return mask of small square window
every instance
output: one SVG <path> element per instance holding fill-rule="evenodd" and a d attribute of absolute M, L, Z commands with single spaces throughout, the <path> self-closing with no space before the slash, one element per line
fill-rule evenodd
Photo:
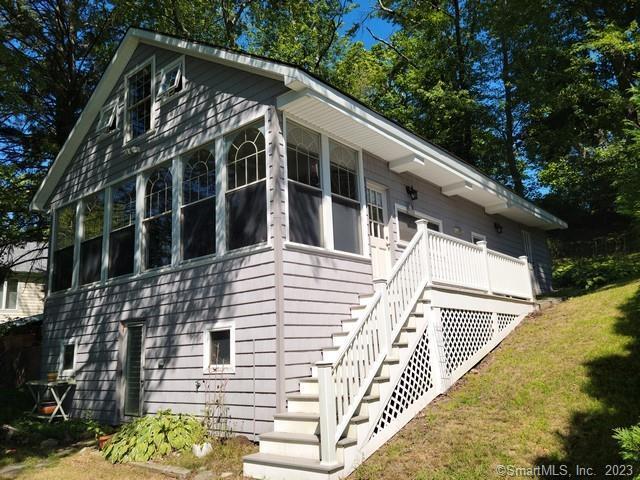
<path fill-rule="evenodd" d="M 183 86 L 183 59 L 181 59 L 163 69 L 161 75 L 161 81 L 158 90 L 158 97 L 168 97 L 182 90 Z"/>
<path fill-rule="evenodd" d="M 113 132 L 117 129 L 117 104 L 114 102 L 102 108 L 96 130 L 98 133 L 105 134 Z"/>
<path fill-rule="evenodd" d="M 61 346 L 60 363 L 60 371 L 59 373 L 61 377 L 66 378 L 74 376 L 75 372 L 76 356 L 77 346 L 75 341 L 64 341 Z"/>
<path fill-rule="evenodd" d="M 204 373 L 233 373 L 235 366 L 235 335 L 233 326 L 228 322 L 223 323 L 219 322 L 212 328 L 208 329 L 204 332 L 204 366 Z"/>

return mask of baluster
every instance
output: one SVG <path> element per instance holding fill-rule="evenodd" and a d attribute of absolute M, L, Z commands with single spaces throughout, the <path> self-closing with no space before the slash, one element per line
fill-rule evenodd
<path fill-rule="evenodd" d="M 488 294 L 493 294 L 490 277 L 490 268 L 487 247 L 487 242 L 483 240 L 476 243 L 482 250 L 484 269 L 485 278 L 486 284 L 485 289 Z"/>
<path fill-rule="evenodd" d="M 381 332 L 383 341 L 382 342 L 382 348 L 387 350 L 385 352 L 390 352 L 391 345 L 392 341 L 391 337 L 392 333 L 391 326 L 391 321 L 389 305 L 389 297 L 386 279 L 374 280 L 374 289 L 378 292 L 380 292 L 380 300 L 381 310 L 378 318 L 380 327 L 379 328 Z M 397 321 L 397 316 L 393 319 Z"/>

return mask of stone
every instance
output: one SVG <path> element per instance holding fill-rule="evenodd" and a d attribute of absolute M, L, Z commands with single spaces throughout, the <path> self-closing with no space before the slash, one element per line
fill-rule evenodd
<path fill-rule="evenodd" d="M 217 477 L 216 476 L 214 472 L 208 471 L 204 470 L 206 471 L 201 471 L 192 479 L 195 480 L 213 480 Z"/>
<path fill-rule="evenodd" d="M 58 444 L 59 443 L 56 439 L 50 438 L 44 440 L 40 443 L 40 447 L 44 449 L 50 449 L 55 448 Z"/>
<path fill-rule="evenodd" d="M 22 470 L 26 468 L 26 465 L 22 464 L 17 464 L 13 465 L 10 465 L 0 469 L 0 479 L 12 479 L 19 475 Z"/>
<path fill-rule="evenodd" d="M 145 469 L 153 472 L 162 474 L 169 477 L 180 479 L 185 479 L 191 474 L 191 470 L 184 468 L 175 466 L 158 464 L 151 462 L 130 462 L 129 465 Z"/>
<path fill-rule="evenodd" d="M 196 457 L 201 458 L 211 453 L 212 451 L 212 447 L 211 443 L 207 442 L 200 445 L 195 443 L 192 447 L 192 452 Z"/>
<path fill-rule="evenodd" d="M 220 479 L 229 478 L 233 476 L 233 473 L 231 472 L 224 472 L 220 474 Z"/>

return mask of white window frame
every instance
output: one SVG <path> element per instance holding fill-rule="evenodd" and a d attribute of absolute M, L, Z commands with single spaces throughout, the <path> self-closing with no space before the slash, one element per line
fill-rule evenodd
<path fill-rule="evenodd" d="M 132 69 L 124 75 L 124 105 L 123 109 L 124 113 L 123 127 L 124 133 L 124 145 L 133 144 L 146 138 L 155 132 L 156 122 L 156 112 L 155 105 L 157 100 L 156 95 L 156 72 L 155 63 L 156 65 L 155 54 Z M 131 137 L 128 115 L 129 79 L 149 64 L 151 67 L 150 78 L 151 86 L 150 126 L 146 132 L 134 138 Z"/>
<path fill-rule="evenodd" d="M 231 374 L 235 373 L 236 363 L 236 349 L 235 322 L 228 320 L 219 320 L 206 327 L 203 333 L 203 373 L 208 374 L 221 374 L 219 373 Z M 230 332 L 230 364 L 210 364 L 211 348 L 211 332 L 218 331 L 224 331 L 227 330 Z"/>
<path fill-rule="evenodd" d="M 172 99 L 176 98 L 176 96 L 186 90 L 185 59 L 185 55 L 182 55 L 168 64 L 160 70 L 157 94 L 157 98 L 162 104 Z M 163 90 L 162 89 L 166 75 L 177 66 L 180 71 L 173 85 L 169 86 L 167 89 Z M 182 83 L 182 87 L 178 92 L 176 89 L 178 84 Z"/>
<path fill-rule="evenodd" d="M 104 138 L 114 134 L 118 131 L 120 126 L 119 115 L 120 108 L 119 107 L 118 99 L 116 99 L 106 104 L 101 108 L 98 122 L 96 126 L 96 131 L 100 138 Z M 110 117 L 110 121 L 104 126 L 100 129 L 100 124 L 101 124 L 106 113 L 110 108 L 112 112 Z M 110 130 L 109 126 L 114 123 L 114 128 Z"/>
<path fill-rule="evenodd" d="M 486 235 L 474 232 L 473 230 L 471 233 L 471 243 L 477 244 L 476 240 L 477 238 L 477 241 L 487 241 Z"/>
<path fill-rule="evenodd" d="M 17 287 L 16 288 L 16 307 L 10 309 L 6 307 L 7 302 L 8 290 L 8 283 L 10 279 L 5 279 L 2 288 L 2 298 L 0 298 L 0 304 L 2 310 L 11 311 L 11 312 L 19 310 L 20 306 L 19 296 L 20 286 L 21 282 L 16 280 Z"/>
<path fill-rule="evenodd" d="M 365 180 L 362 148 L 343 139 L 335 137 L 327 132 L 312 125 L 297 117 L 284 112 L 283 116 L 284 128 L 284 158 L 285 194 L 286 246 L 292 247 L 313 252 L 326 252 L 343 257 L 361 259 L 370 259 L 370 250 L 368 234 L 368 219 L 366 199 Z M 323 245 L 321 247 L 292 242 L 289 237 L 288 159 L 286 155 L 287 127 L 288 120 L 297 124 L 319 135 L 321 144 L 320 159 L 320 164 L 322 199 L 321 209 L 322 217 Z M 360 204 L 361 254 L 353 253 L 335 249 L 334 242 L 332 201 L 330 163 L 330 141 L 343 145 L 357 152 L 358 178 L 358 200 Z"/>
<path fill-rule="evenodd" d="M 75 376 L 76 371 L 77 367 L 78 345 L 78 340 L 73 338 L 68 339 L 60 341 L 59 365 L 58 370 L 60 378 L 71 378 Z M 65 347 L 73 344 L 74 350 L 73 361 L 73 365 L 72 369 L 64 369 L 64 353 Z"/>
<path fill-rule="evenodd" d="M 409 242 L 400 239 L 400 230 L 398 216 L 398 212 L 401 212 L 439 225 L 439 232 L 443 233 L 443 221 L 434 217 L 430 216 L 419 211 L 410 209 L 401 204 L 396 203 L 394 207 L 395 212 L 395 216 L 393 220 L 395 224 L 395 238 L 398 245 L 403 246 L 407 246 Z"/>

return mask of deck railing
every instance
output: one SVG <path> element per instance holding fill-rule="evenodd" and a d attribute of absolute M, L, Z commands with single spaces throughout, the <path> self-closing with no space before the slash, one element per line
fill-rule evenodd
<path fill-rule="evenodd" d="M 524 299 L 533 299 L 533 290 L 526 257 L 515 258 L 487 249 L 486 242 L 470 243 L 448 235 L 428 230 L 426 221 L 419 220 L 418 231 L 397 262 L 387 280 L 375 281 L 375 293 L 354 327 L 350 332 L 333 362 L 320 362 L 316 363 L 319 389 L 321 449 L 321 459 L 323 463 L 331 464 L 336 462 L 336 445 L 364 397 L 381 365 L 392 348 L 392 344 L 426 287 L 430 285 L 443 285 L 479 291 L 490 294 L 507 295 Z"/>

